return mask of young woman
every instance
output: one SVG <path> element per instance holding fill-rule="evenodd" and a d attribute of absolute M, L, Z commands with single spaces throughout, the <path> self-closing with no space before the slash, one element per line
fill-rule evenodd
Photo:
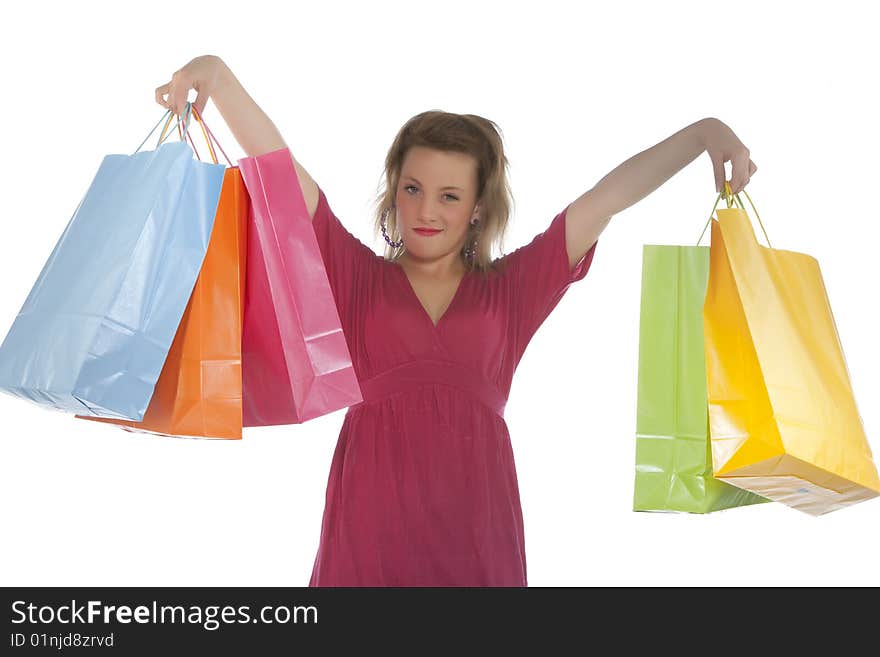
<path fill-rule="evenodd" d="M 497 125 L 479 116 L 428 111 L 411 118 L 399 131 L 385 159 L 386 190 L 378 203 L 376 226 L 388 244 L 380 257 L 349 233 L 334 214 L 322 190 L 294 157 L 294 163 L 316 234 L 364 400 L 347 411 L 332 462 L 319 545 L 310 586 L 527 586 L 522 516 L 513 453 L 503 413 L 514 372 L 530 340 L 570 285 L 588 273 L 599 237 L 612 216 L 646 196 L 706 149 L 712 158 L 717 192 L 724 183 L 724 162 L 733 159 L 732 191 L 739 193 L 756 169 L 745 147 L 721 120 L 702 119 L 620 165 L 564 209 L 528 244 L 497 260 L 491 257 L 492 246 L 503 237 L 510 210 L 507 163 Z M 156 102 L 180 116 L 191 88 L 198 92 L 194 105 L 201 114 L 210 96 L 246 155 L 253 156 L 287 147 L 278 131 L 218 56 L 196 57 L 156 90 Z"/>

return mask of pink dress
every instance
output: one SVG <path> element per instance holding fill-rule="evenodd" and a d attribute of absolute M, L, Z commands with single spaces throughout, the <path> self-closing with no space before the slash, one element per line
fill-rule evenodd
<path fill-rule="evenodd" d="M 378 255 L 343 228 L 321 190 L 313 223 L 364 401 L 347 409 L 329 473 L 319 546 L 309 586 L 527 586 L 523 522 L 514 457 L 503 413 L 514 372 L 532 336 L 560 300 L 571 283 L 585 277 L 593 258 L 595 244 L 570 272 L 565 248 L 565 209 L 528 244 L 508 254 L 504 273 L 469 273 L 462 280 L 449 307 L 436 326 L 422 306 L 401 266 Z"/>

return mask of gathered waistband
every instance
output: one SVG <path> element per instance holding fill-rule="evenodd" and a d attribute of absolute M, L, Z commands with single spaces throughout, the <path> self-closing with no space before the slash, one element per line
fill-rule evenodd
<path fill-rule="evenodd" d="M 487 380 L 474 370 L 457 363 L 428 359 L 408 362 L 394 367 L 368 379 L 359 382 L 364 403 L 377 401 L 393 394 L 411 390 L 413 385 L 424 384 L 442 384 L 457 388 L 475 397 L 498 414 L 502 419 L 507 400 L 492 382 Z M 360 404 L 350 407 L 356 409 Z"/>

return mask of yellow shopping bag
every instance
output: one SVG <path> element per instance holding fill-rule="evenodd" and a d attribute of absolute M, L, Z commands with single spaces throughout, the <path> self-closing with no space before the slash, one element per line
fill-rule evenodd
<path fill-rule="evenodd" d="M 739 207 L 732 206 L 729 183 L 723 193 L 729 208 L 717 210 L 717 221 L 712 216 L 709 278 L 703 311 L 710 431 L 714 475 L 724 481 L 816 516 L 880 495 L 880 480 L 855 402 L 845 359 L 817 260 L 808 255 L 758 244 L 747 213 L 738 195 Z"/>

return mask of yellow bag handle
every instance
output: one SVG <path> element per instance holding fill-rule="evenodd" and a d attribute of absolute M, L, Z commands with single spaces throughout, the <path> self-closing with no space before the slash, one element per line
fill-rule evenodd
<path fill-rule="evenodd" d="M 710 223 L 720 200 L 723 196 L 729 209 L 736 203 L 732 203 L 734 196 L 729 182 L 725 181 L 721 192 L 718 197 L 700 236 L 696 244 L 699 245 L 706 230 Z M 770 241 L 756 208 L 744 188 L 743 191 L 753 209 L 767 241 L 768 247 L 772 248 Z M 746 212 L 745 207 L 737 193 L 735 199 L 741 209 Z"/>
<path fill-rule="evenodd" d="M 188 129 L 189 127 L 190 112 L 195 109 L 191 103 L 187 102 L 183 112 L 184 116 L 184 130 L 186 137 L 183 134 L 180 129 L 180 121 L 177 122 L 177 131 L 181 141 L 186 141 L 187 136 L 192 146 L 197 158 L 201 159 L 194 143 Z M 216 154 L 207 133 L 201 116 L 195 111 L 196 122 L 201 126 L 203 134 L 208 145 L 208 149 L 211 153 L 211 157 L 214 161 L 214 164 L 218 164 Z M 160 144 L 165 138 L 165 132 L 171 123 L 172 115 L 169 114 L 168 119 L 165 123 L 165 127 L 162 128 L 162 133 L 158 140 Z"/>
<path fill-rule="evenodd" d="M 214 148 L 214 144 L 220 149 L 230 166 L 234 167 L 230 159 L 194 105 L 187 100 L 185 110 L 177 120 L 177 127 L 181 140 L 184 141 L 188 138 L 196 157 L 201 159 L 189 130 L 190 118 L 194 114 L 201 127 L 214 163 L 219 164 Z M 174 117 L 172 110 L 168 109 L 164 115 L 134 152 L 133 155 L 139 152 L 140 150 L 166 117 L 165 125 L 156 146 L 157 151 L 165 139 L 171 121 Z M 184 118 L 184 127 L 181 133 L 180 120 Z"/>
<path fill-rule="evenodd" d="M 205 129 L 204 123 L 198 112 L 190 102 L 187 102 L 184 110 L 185 122 L 185 128 L 188 128 L 190 115 L 188 114 L 192 111 L 196 118 L 197 122 L 201 128 L 212 158 L 214 164 L 219 164 L 210 139 Z M 166 131 L 173 117 L 170 113 L 160 136 L 160 143 L 164 140 Z M 178 120 L 177 127 L 181 141 L 186 141 L 180 127 L 180 123 Z M 188 130 L 186 131 L 197 157 L 200 159 L 197 151 Z"/>

